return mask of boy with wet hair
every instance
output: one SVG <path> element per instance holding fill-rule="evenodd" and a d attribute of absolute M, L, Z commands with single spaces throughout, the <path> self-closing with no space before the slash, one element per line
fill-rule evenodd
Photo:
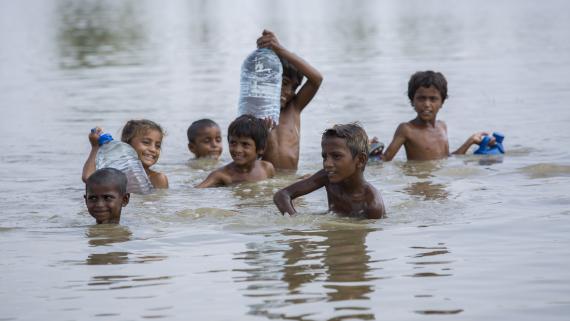
<path fill-rule="evenodd" d="M 258 159 L 262 156 L 265 149 L 267 137 L 267 129 L 263 120 L 250 115 L 242 115 L 237 118 L 229 125 L 228 132 L 228 141 L 230 154 L 233 160 L 232 162 L 224 166 L 213 171 L 203 182 L 196 186 L 199 188 L 221 186 L 225 186 L 242 182 L 252 182 L 266 179 L 274 176 L 275 170 L 271 163 Z"/>
<path fill-rule="evenodd" d="M 103 168 L 96 171 L 87 178 L 86 183 L 86 191 L 84 197 L 86 206 L 90 215 L 95 218 L 97 224 L 119 223 L 122 209 L 129 203 L 130 195 L 127 191 L 127 178 L 125 174 L 119 170 L 112 168 Z"/>
<path fill-rule="evenodd" d="M 218 160 L 222 154 L 223 148 L 220 128 L 217 123 L 209 119 L 202 119 L 195 121 L 189 126 L 187 131 L 188 143 L 188 150 L 194 154 L 196 159 L 203 158 L 208 158 Z"/>
<path fill-rule="evenodd" d="M 364 129 L 357 124 L 340 124 L 328 129 L 323 133 L 321 142 L 323 162 L 323 169 L 308 178 L 304 179 L 278 191 L 274 196 L 274 202 L 281 213 L 295 214 L 296 211 L 292 203 L 293 199 L 312 192 L 322 187 L 326 188 L 329 210 L 344 216 L 364 217 L 370 219 L 378 219 L 385 216 L 385 209 L 380 193 L 369 183 L 365 179 L 363 174 L 368 158 L 368 137 Z"/>
<path fill-rule="evenodd" d="M 281 91 L 281 107 L 279 120 L 279 124 L 273 124 L 268 118 L 267 125 L 270 130 L 266 150 L 262 159 L 272 163 L 276 169 L 291 170 L 296 170 L 298 166 L 300 145 L 300 119 L 301 113 L 318 91 L 323 78 L 319 71 L 295 54 L 291 52 L 282 46 L 273 32 L 264 29 L 262 36 L 257 39 L 257 44 L 258 48 L 271 48 L 279 57 L 283 66 L 283 77 Z M 301 85 L 304 76 L 308 79 L 297 92 L 297 87 Z"/>
<path fill-rule="evenodd" d="M 381 157 L 384 161 L 391 161 L 403 144 L 408 160 L 434 160 L 449 157 L 449 148 L 446 123 L 435 119 L 447 97 L 447 82 L 443 74 L 429 70 L 415 72 L 411 77 L 408 84 L 408 97 L 417 114 L 416 118 L 405 123 L 401 123 L 396 130 L 392 141 Z M 489 132 L 477 132 L 470 136 L 453 154 L 465 154 L 471 145 L 480 143 L 485 135 L 489 135 Z M 493 137 L 490 144 L 495 144 Z"/>

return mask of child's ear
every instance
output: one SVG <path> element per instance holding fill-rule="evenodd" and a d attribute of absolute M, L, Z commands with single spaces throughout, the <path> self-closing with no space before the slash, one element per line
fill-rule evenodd
<path fill-rule="evenodd" d="M 188 144 L 188 148 L 190 151 L 191 152 L 195 154 L 195 144 L 191 142 L 189 143 Z"/>
<path fill-rule="evenodd" d="M 356 164 L 358 169 L 363 169 L 366 164 L 368 160 L 368 155 L 365 153 L 360 153 L 356 156 L 357 160 L 357 164 Z"/>
<path fill-rule="evenodd" d="M 122 206 L 123 207 L 124 207 L 129 203 L 130 197 L 130 193 L 126 193 L 123 195 Z"/>

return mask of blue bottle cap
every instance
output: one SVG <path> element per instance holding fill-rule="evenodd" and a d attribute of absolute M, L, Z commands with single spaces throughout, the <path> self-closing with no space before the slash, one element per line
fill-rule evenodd
<path fill-rule="evenodd" d="M 494 138 L 495 136 L 496 142 L 501 143 L 503 142 L 505 136 L 502 133 L 498 132 L 493 132 L 493 134 Z"/>
<path fill-rule="evenodd" d="M 99 146 L 101 146 L 108 142 L 112 141 L 113 140 L 113 136 L 112 138 L 111 134 L 106 133 L 99 136 L 98 142 Z"/>

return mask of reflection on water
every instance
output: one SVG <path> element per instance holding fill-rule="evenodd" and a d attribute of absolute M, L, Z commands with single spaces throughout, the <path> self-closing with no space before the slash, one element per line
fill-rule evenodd
<path fill-rule="evenodd" d="M 374 275 L 369 265 L 370 259 L 369 251 L 365 244 L 366 236 L 375 229 L 363 227 L 353 229 L 334 229 L 302 232 L 304 231 L 286 230 L 281 233 L 286 239 L 273 243 L 248 243 L 248 250 L 237 254 L 235 259 L 244 261 L 250 268 L 233 270 L 245 274 L 233 279 L 239 283 L 245 282 L 244 295 L 255 298 L 259 301 L 251 306 L 250 314 L 254 315 L 295 320 L 306 320 L 311 314 L 296 314 L 294 305 L 309 304 L 322 301 L 335 302 L 335 309 L 342 311 L 342 318 L 364 320 L 375 319 L 368 303 L 362 303 L 370 299 L 368 294 L 373 292 L 374 288 L 370 282 L 380 277 Z M 322 288 L 312 286 L 313 281 L 321 282 Z M 281 286 L 283 281 L 287 287 Z"/>
<path fill-rule="evenodd" d="M 132 58 L 137 56 L 132 54 L 144 44 L 145 36 L 145 27 L 138 12 L 136 12 L 137 6 L 136 1 L 123 1 L 119 2 L 105 1 L 77 1 L 65 0 L 59 2 L 57 8 L 60 23 L 59 28 L 59 45 L 60 55 L 62 59 L 60 64 L 62 68 L 92 67 L 119 65 L 127 65 L 138 64 Z"/>
<path fill-rule="evenodd" d="M 115 243 L 119 243 L 129 241 L 131 238 L 132 234 L 130 230 L 127 226 L 111 224 L 103 224 L 99 225 L 90 226 L 87 230 L 86 235 L 88 239 L 89 245 L 94 246 L 100 246 L 109 245 Z"/>
<path fill-rule="evenodd" d="M 411 176 L 422 180 L 421 181 L 409 183 L 410 184 L 403 190 L 411 196 L 419 197 L 425 200 L 445 200 L 450 196 L 446 189 L 447 185 L 440 183 L 434 183 L 433 180 L 436 171 L 440 170 L 443 166 L 442 161 L 419 162 L 411 161 L 402 164 L 401 168 L 405 176 Z"/>

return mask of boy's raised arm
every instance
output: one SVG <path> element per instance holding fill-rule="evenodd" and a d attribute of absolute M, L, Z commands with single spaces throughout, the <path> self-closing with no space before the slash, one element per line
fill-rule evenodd
<path fill-rule="evenodd" d="M 324 186 L 327 180 L 326 174 L 324 170 L 321 170 L 308 178 L 302 180 L 286 187 L 278 191 L 274 196 L 274 202 L 275 204 L 282 214 L 289 213 L 287 214 L 293 215 L 297 213 L 292 203 L 292 200 L 300 196 L 308 194 Z"/>
<path fill-rule="evenodd" d="M 386 150 L 382 155 L 381 159 L 384 161 L 391 161 L 395 156 L 403 144 L 405 143 L 406 139 L 405 130 L 406 132 L 406 124 L 402 122 L 398 127 L 395 132 L 393 139 Z"/>
<path fill-rule="evenodd" d="M 294 98 L 296 107 L 301 110 L 310 102 L 317 92 L 323 79 L 322 74 L 299 56 L 291 52 L 282 46 L 277 39 L 274 33 L 268 30 L 264 30 L 261 37 L 257 39 L 257 44 L 258 48 L 270 48 L 279 56 L 285 59 L 301 72 L 308 79 L 298 92 Z"/>
<path fill-rule="evenodd" d="M 102 132 L 102 128 L 96 127 L 91 130 L 88 137 L 91 145 L 91 150 L 85 163 L 83 167 L 82 174 L 82 179 L 85 184 L 88 178 L 92 174 L 96 171 L 96 156 L 99 149 L 98 140 Z"/>

